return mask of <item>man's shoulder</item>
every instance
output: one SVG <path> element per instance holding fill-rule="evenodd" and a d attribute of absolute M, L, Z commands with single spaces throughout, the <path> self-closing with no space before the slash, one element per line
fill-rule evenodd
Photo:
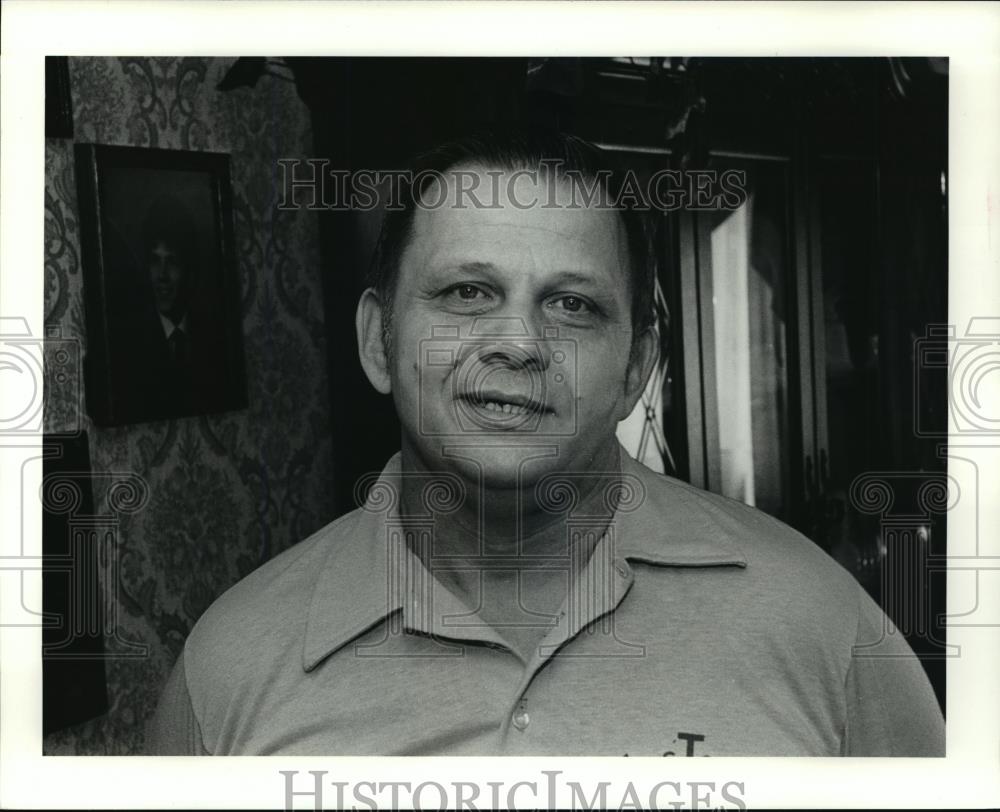
<path fill-rule="evenodd" d="M 258 567 L 217 598 L 196 623 L 187 640 L 186 657 L 189 662 L 205 654 L 217 661 L 229 654 L 237 657 L 249 638 L 264 642 L 273 637 L 302 638 L 294 627 L 305 622 L 318 579 L 340 547 L 351 542 L 354 537 L 360 511 L 356 510 L 338 518 Z"/>
<path fill-rule="evenodd" d="M 641 510 L 646 514 L 644 523 L 654 537 L 651 542 L 667 550 L 673 545 L 688 545 L 692 548 L 716 552 L 721 563 L 727 559 L 741 566 L 744 581 L 767 584 L 769 590 L 810 596 L 813 600 L 825 597 L 847 608 L 856 608 L 859 586 L 853 576 L 817 544 L 797 530 L 762 510 L 727 497 L 698 488 L 675 478 L 655 472 L 632 460 L 625 470 L 634 473 L 642 483 L 644 500 Z"/>

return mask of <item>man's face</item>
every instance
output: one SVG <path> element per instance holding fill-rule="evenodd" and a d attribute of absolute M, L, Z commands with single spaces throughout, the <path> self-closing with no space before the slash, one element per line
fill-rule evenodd
<path fill-rule="evenodd" d="M 164 315 L 175 315 L 183 305 L 182 286 L 184 278 L 184 270 L 180 257 L 173 247 L 164 241 L 160 240 L 155 242 L 148 255 L 148 269 L 153 288 L 154 299 L 157 310 Z"/>
<path fill-rule="evenodd" d="M 403 446 L 431 470 L 458 469 L 473 479 L 480 466 L 485 483 L 498 488 L 523 486 L 548 471 L 591 470 L 610 464 L 616 449 L 615 428 L 635 403 L 626 382 L 632 340 L 627 246 L 618 213 L 594 208 L 516 208 L 513 202 L 548 201 L 553 191 L 561 205 L 569 202 L 567 183 L 522 175 L 508 188 L 509 173 L 500 177 L 500 208 L 455 208 L 454 179 L 449 177 L 449 204 L 433 210 L 416 210 L 412 237 L 402 258 L 394 300 L 390 378 L 395 403 L 403 428 Z M 475 458 L 476 462 L 462 461 L 444 449 L 462 445 L 476 448 L 457 455 Z M 486 189 L 490 180 L 483 169 L 475 169 Z M 425 200 L 436 200 L 440 190 L 429 190 Z M 532 456 L 539 458 L 525 469 L 522 462 Z"/>

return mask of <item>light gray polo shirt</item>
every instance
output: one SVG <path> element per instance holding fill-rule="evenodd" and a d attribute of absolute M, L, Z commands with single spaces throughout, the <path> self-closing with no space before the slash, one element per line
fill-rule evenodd
<path fill-rule="evenodd" d="M 623 474 L 638 496 L 621 505 L 579 577 L 573 579 L 560 615 L 539 620 L 551 626 L 541 646 L 527 664 L 509 650 L 497 632 L 478 620 L 475 610 L 441 585 L 399 541 L 398 526 L 375 489 L 365 508 L 349 513 L 256 570 L 217 600 L 195 626 L 169 680 L 149 730 L 148 751 L 155 754 L 448 755 L 944 756 L 944 721 L 923 669 L 899 633 L 851 576 L 807 538 L 759 511 L 652 472 L 623 453 Z M 382 472 L 383 484 L 397 488 L 400 468 L 398 454 Z M 585 517 L 570 522 L 569 533 L 591 533 Z"/>

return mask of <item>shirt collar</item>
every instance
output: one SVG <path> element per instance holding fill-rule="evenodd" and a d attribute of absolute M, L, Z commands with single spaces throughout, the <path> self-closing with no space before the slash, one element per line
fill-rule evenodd
<path fill-rule="evenodd" d="M 327 539 L 330 546 L 315 586 L 307 618 L 302 666 L 309 671 L 326 657 L 394 613 L 400 612 L 403 627 L 431 634 L 442 631 L 435 619 L 426 617 L 424 596 L 434 589 L 434 605 L 440 609 L 451 596 L 445 589 L 439 597 L 437 584 L 416 555 L 408 549 L 395 513 L 401 466 L 398 452 L 375 480 L 364 506 L 330 526 L 335 538 Z M 693 487 L 658 475 L 634 460 L 622 449 L 622 492 L 604 543 L 612 545 L 608 561 L 636 561 L 653 565 L 683 567 L 744 566 L 748 563 L 739 543 L 742 524 L 714 498 Z"/>
<path fill-rule="evenodd" d="M 176 323 L 166 316 L 161 313 L 158 313 L 162 328 L 163 328 L 165 337 L 169 339 L 175 330 L 179 329 L 183 331 L 187 331 L 187 320 L 186 315 L 180 320 L 182 321 Z"/>
<path fill-rule="evenodd" d="M 729 565 L 744 567 L 748 564 L 741 545 L 746 533 L 745 520 L 735 515 L 746 510 L 742 505 L 724 500 L 678 480 L 657 474 L 635 460 L 622 448 L 622 466 L 625 495 L 620 501 L 613 523 L 619 532 L 616 541 L 618 555 L 626 559 L 668 566 L 688 567 Z M 631 487 L 639 491 L 632 497 Z"/>

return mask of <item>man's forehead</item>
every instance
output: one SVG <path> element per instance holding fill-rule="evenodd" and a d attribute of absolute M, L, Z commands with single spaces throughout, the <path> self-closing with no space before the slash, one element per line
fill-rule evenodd
<path fill-rule="evenodd" d="M 536 266 L 618 273 L 627 261 L 627 244 L 619 212 L 576 196 L 569 181 L 548 171 L 536 172 L 525 169 L 497 169 L 483 166 L 465 165 L 443 173 L 426 188 L 414 216 L 408 257 L 419 265 L 452 261 L 521 265 L 526 262 Z"/>
<path fill-rule="evenodd" d="M 604 201 L 595 193 L 597 180 L 588 174 L 561 167 L 556 161 L 541 161 L 536 164 L 528 163 L 512 166 L 501 166 L 478 162 L 462 162 L 442 171 L 429 173 L 420 195 L 420 205 L 425 208 L 444 208 L 438 204 L 446 197 L 446 205 L 461 199 L 468 206 L 472 197 L 486 204 L 486 208 L 501 208 L 516 211 L 526 211 L 538 207 L 545 209 L 558 207 L 575 208 L 601 208 Z"/>

